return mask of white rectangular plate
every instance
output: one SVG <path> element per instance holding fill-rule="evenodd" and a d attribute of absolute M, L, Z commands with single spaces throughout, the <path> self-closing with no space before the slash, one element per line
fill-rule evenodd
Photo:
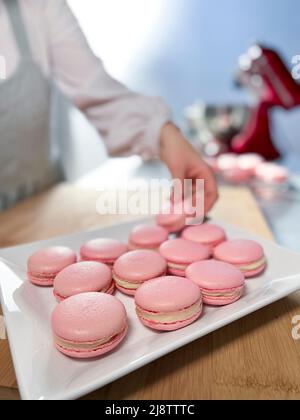
<path fill-rule="evenodd" d="M 264 307 L 300 289 L 300 257 L 274 244 L 219 222 L 227 231 L 230 238 L 241 238 L 257 239 L 264 247 L 269 263 L 268 269 L 262 277 L 247 282 L 247 291 L 245 297 L 235 304 L 218 309 L 205 307 L 203 318 L 187 328 L 171 333 L 156 333 L 142 326 L 136 317 L 133 300 L 118 293 L 117 295 L 126 305 L 130 322 L 130 331 L 128 337 L 118 349 L 105 357 L 90 361 L 76 361 L 63 356 L 53 348 L 50 326 L 51 313 L 56 304 L 51 289 L 37 288 L 26 281 L 26 263 L 29 256 L 37 250 L 45 246 L 60 245 L 69 246 L 78 251 L 84 242 L 97 237 L 111 237 L 126 241 L 134 223 L 111 227 L 93 232 L 81 233 L 66 237 L 54 239 L 8 249 L 0 250 L 0 289 L 1 301 L 6 323 L 11 350 L 21 395 L 23 399 L 43 400 L 64 399 L 75 399 L 87 394 L 177 349 L 214 331 Z"/>

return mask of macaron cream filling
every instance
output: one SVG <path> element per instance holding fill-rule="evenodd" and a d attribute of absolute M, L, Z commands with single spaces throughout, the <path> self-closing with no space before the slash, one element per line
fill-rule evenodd
<path fill-rule="evenodd" d="M 267 263 L 267 260 L 265 256 L 258 261 L 247 265 L 237 265 L 238 268 L 242 271 L 250 271 L 255 270 L 263 266 Z"/>
<path fill-rule="evenodd" d="M 223 299 L 225 298 L 232 299 L 236 298 L 241 297 L 244 291 L 244 286 L 242 286 L 236 289 L 228 290 L 212 291 L 205 289 L 201 289 L 203 296 L 204 300 L 205 298 L 216 299 Z"/>
<path fill-rule="evenodd" d="M 127 330 L 127 326 L 124 326 L 123 330 L 120 333 L 113 336 L 105 339 L 101 339 L 93 342 L 73 342 L 66 340 L 63 339 L 55 335 L 54 334 L 54 338 L 55 344 L 62 348 L 66 350 L 79 351 L 93 351 L 97 350 L 102 347 L 108 345 L 112 343 L 124 334 L 125 334 L 126 330 Z"/>
<path fill-rule="evenodd" d="M 187 269 L 188 265 L 181 265 L 170 262 L 167 263 L 167 264 L 170 269 L 180 270 L 181 271 L 185 271 Z"/>
<path fill-rule="evenodd" d="M 165 324 L 170 324 L 178 322 L 182 322 L 194 317 L 200 312 L 202 312 L 202 298 L 192 306 L 183 310 L 177 312 L 167 313 L 156 313 L 147 311 L 139 307 L 136 308 L 137 314 L 139 317 L 144 319 L 147 321 Z"/>
<path fill-rule="evenodd" d="M 119 278 L 114 272 L 113 275 L 113 279 L 115 280 L 116 284 L 122 288 L 130 290 L 136 290 L 145 282 L 143 281 L 142 281 L 134 283 L 128 281 L 124 279 Z M 165 274 L 165 270 L 164 272 L 158 275 L 157 277 L 160 277 Z"/>
<path fill-rule="evenodd" d="M 137 283 L 131 283 L 119 278 L 119 277 L 114 274 L 113 277 L 113 278 L 118 285 L 123 288 L 131 290 L 137 290 L 138 288 L 142 283 L 143 282 Z"/>

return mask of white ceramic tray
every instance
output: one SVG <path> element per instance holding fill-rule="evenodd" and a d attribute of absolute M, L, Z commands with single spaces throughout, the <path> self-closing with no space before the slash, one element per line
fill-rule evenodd
<path fill-rule="evenodd" d="M 51 289 L 43 289 L 35 287 L 26 280 L 26 262 L 29 255 L 42 247 L 54 245 L 65 245 L 79 251 L 81 243 L 96 237 L 107 237 L 118 238 L 126 241 L 133 224 L 120 225 L 93 232 L 88 232 L 8 249 L 0 250 L 0 289 L 1 301 L 7 327 L 9 340 L 20 391 L 23 399 L 45 400 L 62 399 L 76 399 L 97 389 L 177 349 L 284 297 L 300 289 L 300 257 L 270 242 L 262 240 L 230 226 L 220 223 L 227 230 L 229 237 L 256 239 L 264 246 L 270 266 L 262 277 L 247 282 L 247 292 L 244 298 L 233 305 L 217 309 L 205 307 L 203 318 L 187 328 L 171 333 L 156 333 L 142 326 L 135 315 L 133 300 L 120 294 L 116 294 L 126 305 L 130 322 L 130 331 L 126 340 L 116 351 L 98 360 L 86 361 L 76 361 L 63 356 L 53 348 L 50 327 L 51 313 L 56 304 Z"/>

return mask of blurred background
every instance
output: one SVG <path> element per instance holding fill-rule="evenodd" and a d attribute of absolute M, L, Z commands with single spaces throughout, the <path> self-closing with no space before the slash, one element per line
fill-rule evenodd
<path fill-rule="evenodd" d="M 199 102 L 214 107 L 248 105 L 252 100 L 247 89 L 238 89 L 234 82 L 240 56 L 256 41 L 279 50 L 288 67 L 292 70 L 292 58 L 300 53 L 299 41 L 300 33 L 299 17 L 300 13 L 300 2 L 296 0 L 253 0 L 249 1 L 231 0 L 156 0 L 102 0 L 94 1 L 68 0 L 83 29 L 95 53 L 100 56 L 111 74 L 132 88 L 147 94 L 162 96 L 172 107 L 176 122 L 188 133 L 188 125 L 186 119 L 186 109 Z M 58 126 L 66 148 L 72 148 L 65 154 L 72 157 L 72 163 L 65 162 L 68 177 L 72 180 L 106 160 L 105 149 L 100 145 L 98 136 L 74 110 L 71 115 L 71 127 L 62 128 L 65 115 L 60 112 L 61 122 Z M 287 162 L 295 170 L 299 168 L 300 144 L 298 125 L 299 114 L 293 110 L 287 113 L 281 109 L 274 109 L 272 117 L 275 141 L 284 147 L 289 143 Z M 75 140 L 71 145 L 67 140 L 67 129 Z M 82 135 L 82 130 L 86 130 L 89 140 L 89 149 L 85 147 L 87 137 Z M 85 156 L 81 153 L 83 146 L 85 151 Z"/>
<path fill-rule="evenodd" d="M 146 94 L 162 96 L 171 107 L 176 121 L 199 150 L 207 154 L 208 158 L 230 150 L 229 145 L 237 134 L 242 132 L 237 144 L 245 143 L 256 146 L 237 151 L 245 153 L 256 151 L 284 165 L 290 172 L 289 180 L 277 186 L 268 185 L 260 190 L 260 186 L 253 190 L 278 242 L 300 252 L 300 226 L 298 222 L 300 209 L 300 79 L 300 57 L 300 23 L 300 0 L 253 0 L 249 1 L 233 0 L 85 0 L 69 0 L 70 5 L 78 19 L 96 55 L 100 56 L 109 72 L 115 77 L 133 89 Z M 82 115 L 74 109 L 58 94 L 56 99 L 55 137 L 60 139 L 63 150 L 65 172 L 68 180 L 73 181 L 85 188 L 116 187 L 121 183 L 168 176 L 166 169 L 157 162 L 145 164 L 137 157 L 125 159 L 109 159 L 99 136 Z M 252 48 L 258 42 L 262 48 Z"/>

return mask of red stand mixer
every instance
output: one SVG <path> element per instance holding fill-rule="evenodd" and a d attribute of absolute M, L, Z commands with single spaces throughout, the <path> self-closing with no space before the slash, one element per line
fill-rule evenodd
<path fill-rule="evenodd" d="M 241 133 L 234 137 L 231 143 L 231 150 L 236 153 L 240 154 L 245 153 L 259 153 L 268 160 L 274 160 L 280 157 L 280 153 L 276 148 L 272 140 L 270 118 L 270 110 L 275 107 L 280 107 L 289 110 L 300 105 L 300 86 L 293 78 L 291 73 L 286 66 L 278 53 L 261 45 L 255 45 L 249 49 L 247 53 L 240 57 L 240 67 L 237 80 L 240 86 L 243 86 L 250 90 L 255 99 L 255 104 L 252 106 L 248 120 Z"/>

